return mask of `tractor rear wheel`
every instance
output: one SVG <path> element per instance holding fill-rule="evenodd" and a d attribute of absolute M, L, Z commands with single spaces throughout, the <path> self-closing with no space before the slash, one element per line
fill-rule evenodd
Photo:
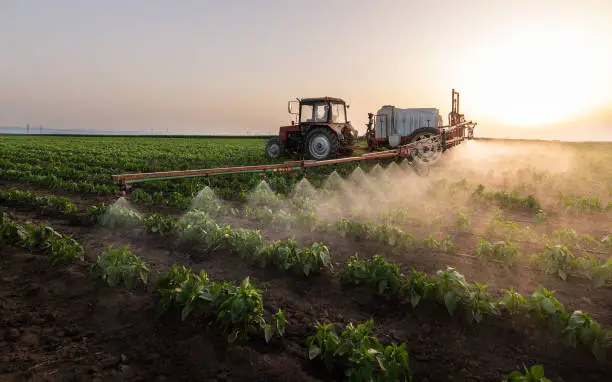
<path fill-rule="evenodd" d="M 430 127 L 428 128 L 419 129 L 414 135 L 410 141 L 410 143 L 415 143 L 416 152 L 413 159 L 423 165 L 432 165 L 440 159 L 443 151 L 442 142 L 440 138 L 440 130 Z"/>
<path fill-rule="evenodd" d="M 282 155 L 284 150 L 283 149 L 283 145 L 281 139 L 278 137 L 273 137 L 267 142 L 265 150 L 268 157 L 273 158 L 271 159 L 276 159 Z"/>
<path fill-rule="evenodd" d="M 315 128 L 308 133 L 306 141 L 307 150 L 310 157 L 315 160 L 325 160 L 335 156 L 338 154 L 340 143 L 337 134 L 328 128 Z"/>

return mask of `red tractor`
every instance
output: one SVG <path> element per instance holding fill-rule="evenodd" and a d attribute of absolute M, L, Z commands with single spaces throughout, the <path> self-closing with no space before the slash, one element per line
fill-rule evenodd
<path fill-rule="evenodd" d="M 325 97 L 319 98 L 303 98 L 288 102 L 288 112 L 296 116 L 296 121 L 292 121 L 292 125 L 280 127 L 279 136 L 271 138 L 266 145 L 266 152 L 269 157 L 276 158 L 285 153 L 307 153 L 312 160 L 324 160 L 335 157 L 339 154 L 351 154 L 352 146 L 359 133 L 347 119 L 347 111 L 349 107 L 341 98 Z M 293 110 L 293 103 L 298 103 L 298 111 Z"/>

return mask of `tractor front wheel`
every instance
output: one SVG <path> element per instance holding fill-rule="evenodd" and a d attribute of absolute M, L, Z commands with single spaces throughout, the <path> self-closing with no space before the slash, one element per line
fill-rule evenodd
<path fill-rule="evenodd" d="M 267 142 L 265 150 L 266 150 L 266 153 L 270 158 L 275 159 L 279 158 L 283 153 L 283 147 L 281 139 L 278 137 L 273 137 Z"/>
<path fill-rule="evenodd" d="M 337 134 L 328 128 L 316 128 L 308 133 L 306 141 L 308 154 L 313 160 L 325 160 L 335 156 L 338 154 L 340 144 Z"/>

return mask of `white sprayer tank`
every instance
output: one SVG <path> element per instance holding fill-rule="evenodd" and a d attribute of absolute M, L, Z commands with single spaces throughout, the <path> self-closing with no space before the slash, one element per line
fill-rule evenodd
<path fill-rule="evenodd" d="M 377 113 L 376 120 L 376 138 L 389 138 L 389 143 L 393 146 L 399 144 L 399 138 L 408 136 L 418 128 L 429 127 L 440 127 L 443 123 L 442 119 L 437 108 L 409 108 L 403 109 L 388 105 L 380 108 Z"/>

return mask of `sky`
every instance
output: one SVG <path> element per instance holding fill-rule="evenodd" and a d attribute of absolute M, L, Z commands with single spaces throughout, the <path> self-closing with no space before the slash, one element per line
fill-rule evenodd
<path fill-rule="evenodd" d="M 50 128 L 160 131 L 202 133 L 274 133 L 292 120 L 287 111 L 287 101 L 299 97 L 332 96 L 344 98 L 350 104 L 349 119 L 363 134 L 368 114 L 389 103 L 398 107 L 437 107 L 445 119 L 451 107 L 451 88 L 460 91 L 462 112 L 478 123 L 476 135 L 531 134 L 545 130 L 563 137 L 572 135 L 573 120 L 581 124 L 580 131 L 591 130 L 612 136 L 612 0 L 503 1 L 487 0 L 360 1 L 232 0 L 117 0 L 95 1 L 71 0 L 0 0 L 0 126 L 42 126 Z"/>

